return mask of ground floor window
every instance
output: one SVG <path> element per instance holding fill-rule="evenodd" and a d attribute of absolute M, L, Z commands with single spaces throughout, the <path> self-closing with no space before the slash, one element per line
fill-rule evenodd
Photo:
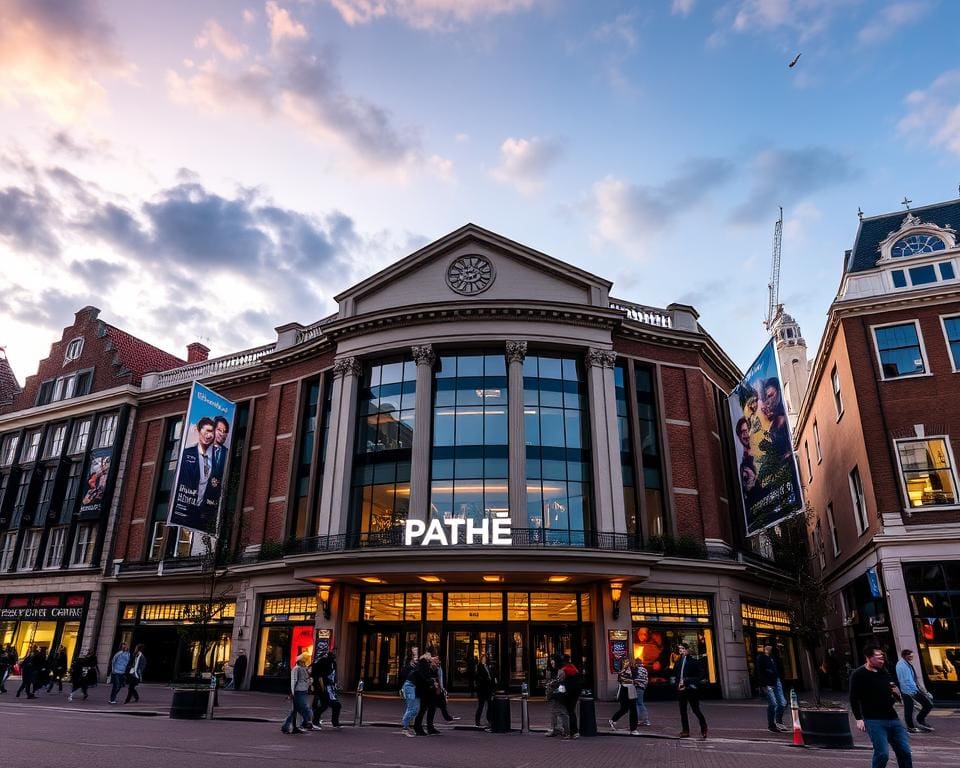
<path fill-rule="evenodd" d="M 701 662 L 706 680 L 704 690 L 707 695 L 720 695 L 712 612 L 709 598 L 660 594 L 633 594 L 630 598 L 632 629 L 633 657 L 642 660 L 649 673 L 648 692 L 652 698 L 663 696 L 672 689 L 671 677 L 673 667 L 679 657 L 677 647 L 679 643 L 687 643 L 691 654 Z"/>
<path fill-rule="evenodd" d="M 317 599 L 315 594 L 305 595 L 287 595 L 264 598 L 261 607 L 258 631 L 258 644 L 254 686 L 259 687 L 289 687 L 289 674 L 299 655 L 305 652 L 313 655 L 314 631 L 317 609 Z"/>
<path fill-rule="evenodd" d="M 10 644 L 21 659 L 36 646 L 46 650 L 48 654 L 55 652 L 61 644 L 66 648 L 68 659 L 72 660 L 78 649 L 86 616 L 89 597 L 86 593 L 70 594 L 22 595 L 0 596 L 0 648 Z"/>
<path fill-rule="evenodd" d="M 932 683 L 955 684 L 960 683 L 960 575 L 960 561 L 947 562 L 904 564 L 903 569 L 917 640 L 919 661 L 925 678 Z"/>
<path fill-rule="evenodd" d="M 782 679 L 785 683 L 796 683 L 799 679 L 797 644 L 792 632 L 789 613 L 782 609 L 756 605 L 744 602 L 741 606 L 743 625 L 743 633 L 747 662 L 753 689 L 757 688 L 759 684 L 756 679 L 755 666 L 757 655 L 767 645 L 773 646 L 773 656 L 780 668 Z"/>

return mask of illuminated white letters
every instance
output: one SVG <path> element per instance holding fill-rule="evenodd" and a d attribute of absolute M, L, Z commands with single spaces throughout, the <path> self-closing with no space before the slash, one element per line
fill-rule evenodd
<path fill-rule="evenodd" d="M 429 523 L 418 520 L 407 520 L 405 524 L 404 546 L 438 544 L 442 546 L 452 546 L 477 544 L 507 546 L 512 545 L 511 522 L 509 515 L 502 513 L 498 513 L 491 519 L 486 518 L 478 521 L 471 518 L 432 519 Z M 463 529 L 462 541 L 460 534 Z"/>

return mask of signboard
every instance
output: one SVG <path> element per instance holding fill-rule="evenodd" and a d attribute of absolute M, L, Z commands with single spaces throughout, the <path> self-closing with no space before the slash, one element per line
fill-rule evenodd
<path fill-rule="evenodd" d="M 783 396 L 774 343 L 772 338 L 727 399 L 734 433 L 741 493 L 744 505 L 747 536 L 755 534 L 780 522 L 803 508 L 801 488 Z"/>
<path fill-rule="evenodd" d="M 89 519 L 98 518 L 103 511 L 104 500 L 109 498 L 108 485 L 112 460 L 111 456 L 113 448 L 109 447 L 96 449 L 91 451 L 84 489 L 84 493 L 81 499 L 78 514 L 81 519 Z"/>
<path fill-rule="evenodd" d="M 332 650 L 332 630 L 324 628 L 316 630 L 316 636 L 314 646 L 314 659 L 322 658 L 326 653 Z"/>
<path fill-rule="evenodd" d="M 619 673 L 622 667 L 624 659 L 627 658 L 629 650 L 629 630 L 608 630 L 608 652 L 609 668 L 611 673 Z"/>
<path fill-rule="evenodd" d="M 405 522 L 404 539 L 405 546 L 438 544 L 444 546 L 455 546 L 459 544 L 489 544 L 499 546 L 508 546 L 512 544 L 511 520 L 509 514 L 500 511 L 491 517 L 477 521 L 471 518 L 435 518 L 429 521 L 413 520 L 409 519 Z"/>
<path fill-rule="evenodd" d="M 33 620 L 37 621 L 71 619 L 82 620 L 85 615 L 86 607 L 17 607 L 15 608 L 0 608 L 0 620 Z"/>
<path fill-rule="evenodd" d="M 882 593 L 879 580 L 879 575 L 876 567 L 871 567 L 867 569 L 866 573 L 870 589 L 871 597 L 878 598 L 882 597 Z"/>
<path fill-rule="evenodd" d="M 230 434 L 235 414 L 235 404 L 202 385 L 194 381 L 186 416 L 182 440 L 182 449 L 178 462 L 167 524 L 180 526 L 206 533 L 215 533 L 224 481 L 227 477 L 227 466 L 231 442 Z"/>

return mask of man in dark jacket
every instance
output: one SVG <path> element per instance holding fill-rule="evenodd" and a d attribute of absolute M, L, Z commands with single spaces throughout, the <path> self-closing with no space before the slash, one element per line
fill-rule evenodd
<path fill-rule="evenodd" d="M 336 690 L 336 658 L 334 652 L 329 651 L 312 665 L 311 673 L 313 681 L 314 697 L 312 706 L 313 712 L 312 724 L 321 728 L 321 716 L 327 709 L 331 709 L 331 725 L 336 729 L 340 728 L 339 718 L 341 707 Z"/>
<path fill-rule="evenodd" d="M 685 643 L 680 643 L 677 648 L 679 657 L 674 666 L 672 675 L 679 702 L 682 728 L 679 737 L 689 737 L 688 705 L 698 719 L 701 729 L 701 739 L 706 739 L 708 733 L 707 722 L 700 709 L 699 690 L 703 674 L 699 662 L 689 654 L 689 646 Z"/>
<path fill-rule="evenodd" d="M 475 686 L 478 704 L 475 716 L 475 723 L 477 727 L 481 727 L 481 720 L 485 706 L 487 710 L 486 716 L 488 723 L 490 719 L 490 703 L 493 698 L 497 681 L 494 673 L 488 663 L 488 658 L 486 654 L 481 654 L 476 670 Z"/>
<path fill-rule="evenodd" d="M 912 768 L 912 754 L 906 729 L 894 709 L 894 702 L 901 697 L 894 680 L 885 669 L 885 652 L 877 645 L 867 645 L 863 652 L 865 663 L 851 674 L 849 687 L 850 703 L 858 730 L 868 733 L 873 746 L 873 768 L 882 768 L 887 765 L 889 757 L 888 744 L 893 747 L 899 768 Z"/>
<path fill-rule="evenodd" d="M 432 666 L 430 653 L 424 653 L 420 658 L 413 674 L 413 678 L 416 694 L 420 701 L 420 707 L 414 723 L 414 731 L 417 736 L 438 735 L 439 731 L 434 727 L 434 720 L 436 712 L 439 683 Z M 423 727 L 424 715 L 428 723 L 425 731 Z"/>
<path fill-rule="evenodd" d="M 781 677 L 777 660 L 772 656 L 773 647 L 769 644 L 764 646 L 761 652 L 757 654 L 755 669 L 760 692 L 768 701 L 768 730 L 775 733 L 788 730 L 782 721 L 786 706 Z"/>
<path fill-rule="evenodd" d="M 37 661 L 39 654 L 39 650 L 35 649 L 32 651 L 27 651 L 20 665 L 21 673 L 21 684 L 16 693 L 16 697 L 20 697 L 21 693 L 25 691 L 28 699 L 36 698 L 34 692 L 36 681 Z"/>

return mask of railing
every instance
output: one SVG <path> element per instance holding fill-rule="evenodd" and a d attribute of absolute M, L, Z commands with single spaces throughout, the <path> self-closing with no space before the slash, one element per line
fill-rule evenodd
<path fill-rule="evenodd" d="M 165 572 L 180 571 L 195 569 L 200 570 L 203 566 L 203 557 L 199 556 L 188 556 L 190 557 L 169 558 L 159 561 L 137 562 L 121 562 L 116 565 L 115 575 L 120 576 L 146 574 L 160 574 Z"/>
<path fill-rule="evenodd" d="M 296 344 L 300 344 L 310 341 L 320 336 L 323 331 L 323 327 L 334 321 L 338 318 L 338 312 L 324 318 L 310 326 L 297 332 Z"/>
<path fill-rule="evenodd" d="M 609 301 L 609 307 L 626 313 L 628 318 L 637 322 L 664 328 L 671 328 L 671 314 L 665 309 L 641 305 L 611 297 Z"/>
<path fill-rule="evenodd" d="M 242 351 L 234 354 L 206 360 L 156 374 L 151 386 L 147 386 L 148 377 L 144 378 L 144 389 L 157 389 L 167 386 L 191 381 L 222 373 L 233 372 L 257 365 L 263 357 L 274 351 L 276 345 L 273 343 Z"/>

